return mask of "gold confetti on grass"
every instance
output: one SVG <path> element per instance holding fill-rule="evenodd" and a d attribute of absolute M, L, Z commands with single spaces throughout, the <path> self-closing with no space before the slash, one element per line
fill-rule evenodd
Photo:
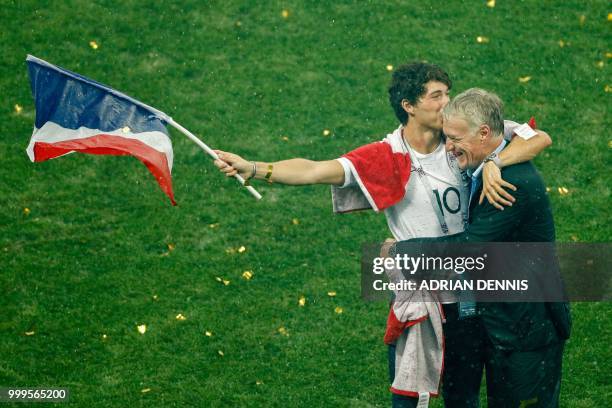
<path fill-rule="evenodd" d="M 546 187 L 546 192 L 550 192 L 551 190 L 551 188 L 550 187 Z"/>
<path fill-rule="evenodd" d="M 343 308 L 338 306 L 338 308 L 337 306 L 334 310 L 336 314 L 342 314 L 343 312 Z"/>
<path fill-rule="evenodd" d="M 519 77 L 518 80 L 520 83 L 525 83 L 529 82 L 532 78 L 531 76 L 523 76 L 525 77 Z"/>
<path fill-rule="evenodd" d="M 580 25 L 583 26 L 586 20 L 586 16 L 585 15 L 581 15 L 579 18 Z"/>
<path fill-rule="evenodd" d="M 389 64 L 387 65 L 386 66 L 387 71 L 393 71 L 393 67 L 394 69 L 393 65 Z"/>
<path fill-rule="evenodd" d="M 264 382 L 260 380 L 256 380 L 256 385 L 262 385 L 263 383 Z"/>
<path fill-rule="evenodd" d="M 35 331 L 28 331 L 24 333 L 26 336 L 31 336 L 35 334 Z"/>
<path fill-rule="evenodd" d="M 225 355 L 223 351 L 222 350 L 218 350 L 217 353 L 222 357 Z"/>
<path fill-rule="evenodd" d="M 99 46 L 96 41 L 91 41 L 90 40 L 89 45 L 92 49 L 96 50 L 100 47 Z"/>
<path fill-rule="evenodd" d="M 331 133 L 332 132 L 328 129 L 324 129 L 322 133 L 324 137 L 325 136 L 329 136 Z"/>
<path fill-rule="evenodd" d="M 603 68 L 604 66 L 604 61 L 597 61 L 595 65 L 599 68 Z"/>
<path fill-rule="evenodd" d="M 490 8 L 494 8 L 496 4 L 495 1 L 496 0 L 489 0 L 488 2 L 487 0 L 486 6 Z"/>
<path fill-rule="evenodd" d="M 566 44 L 564 40 L 560 39 L 558 42 L 559 47 L 561 48 L 565 47 Z"/>
<path fill-rule="evenodd" d="M 575 235 L 571 235 L 571 237 L 569 237 L 573 240 L 571 241 L 577 242 L 579 240 L 577 236 Z"/>
<path fill-rule="evenodd" d="M 169 243 L 168 242 L 167 247 L 169 251 L 173 251 L 176 247 L 177 246 L 173 243 Z"/>
<path fill-rule="evenodd" d="M 295 218 L 292 219 L 292 224 L 295 225 L 299 225 L 300 223 L 299 219 Z"/>
<path fill-rule="evenodd" d="M 214 229 L 219 227 L 219 223 L 211 223 L 213 224 L 209 224 L 209 228 Z"/>
<path fill-rule="evenodd" d="M 237 251 L 239 253 L 243 253 L 247 251 L 245 250 L 247 250 L 245 246 L 240 246 Z"/>
<path fill-rule="evenodd" d="M 606 58 L 610 59 L 611 57 L 612 59 L 612 52 L 606 52 Z"/>
<path fill-rule="evenodd" d="M 186 317 L 182 314 L 180 313 L 176 315 L 176 320 L 178 320 L 182 321 L 186 320 Z"/>
<path fill-rule="evenodd" d="M 565 187 L 558 187 L 558 191 L 560 195 L 565 195 L 569 194 L 569 190 Z"/>
<path fill-rule="evenodd" d="M 220 277 L 215 277 L 216 280 L 226 286 L 230 284 L 230 281 Z"/>
<path fill-rule="evenodd" d="M 16 105 L 15 103 L 14 108 L 15 113 L 19 115 L 22 112 L 23 108 L 21 105 L 17 104 Z"/>
<path fill-rule="evenodd" d="M 103 334 L 102 337 L 103 340 L 106 340 L 108 336 L 105 334 Z"/>
<path fill-rule="evenodd" d="M 288 10 L 284 9 L 283 11 L 282 9 L 281 16 L 286 19 L 288 18 L 290 14 Z"/>
<path fill-rule="evenodd" d="M 289 330 L 282 326 L 278 328 L 278 333 L 285 336 L 289 336 Z"/>
<path fill-rule="evenodd" d="M 286 142 L 290 140 L 289 139 L 287 136 L 282 136 L 281 139 Z"/>
<path fill-rule="evenodd" d="M 612 92 L 612 87 L 609 85 L 605 85 L 604 90 L 607 94 L 608 93 Z"/>
<path fill-rule="evenodd" d="M 205 336 L 210 337 L 214 336 L 212 335 L 214 334 L 210 331 L 205 331 Z"/>
<path fill-rule="evenodd" d="M 477 43 L 488 43 L 490 41 L 488 37 L 484 36 L 477 36 L 476 39 Z"/>
<path fill-rule="evenodd" d="M 153 300 L 156 301 L 158 300 L 158 295 L 156 294 L 155 293 L 152 297 Z"/>
<path fill-rule="evenodd" d="M 300 299 L 299 297 L 298 303 L 300 307 L 304 307 L 306 303 L 306 299 L 305 296 L 300 296 Z"/>
<path fill-rule="evenodd" d="M 607 21 L 609 22 L 612 21 L 612 13 L 608 13 L 607 17 Z"/>
<path fill-rule="evenodd" d="M 253 276 L 254 275 L 252 271 L 247 271 L 249 270 L 242 272 L 242 277 L 246 280 L 251 280 Z"/>
<path fill-rule="evenodd" d="M 611 139 L 608 143 L 608 148 L 612 148 L 612 141 Z"/>
<path fill-rule="evenodd" d="M 151 389 L 149 388 L 145 388 L 141 390 L 141 393 L 147 393 L 151 391 Z"/>
<path fill-rule="evenodd" d="M 147 326 L 144 324 L 137 326 L 137 331 L 142 335 L 144 335 L 145 334 L 147 330 Z"/>
<path fill-rule="evenodd" d="M 336 292 L 334 291 L 330 291 L 326 294 L 330 297 L 334 297 L 336 296 Z"/>
<path fill-rule="evenodd" d="M 31 212 L 31 210 L 27 207 L 26 206 L 23 210 L 23 214 L 26 216 L 28 216 Z"/>

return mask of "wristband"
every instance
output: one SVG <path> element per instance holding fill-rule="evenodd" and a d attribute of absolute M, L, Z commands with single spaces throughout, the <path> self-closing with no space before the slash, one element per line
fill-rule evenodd
<path fill-rule="evenodd" d="M 268 183 L 272 183 L 271 176 L 272 176 L 273 166 L 272 164 L 268 164 L 268 170 L 264 178 L 266 179 Z"/>

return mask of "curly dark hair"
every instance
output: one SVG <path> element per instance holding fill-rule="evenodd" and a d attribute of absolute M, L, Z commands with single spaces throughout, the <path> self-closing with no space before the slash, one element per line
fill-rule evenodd
<path fill-rule="evenodd" d="M 403 125 L 407 124 L 408 120 L 408 113 L 402 108 L 402 102 L 404 99 L 415 105 L 420 97 L 426 92 L 425 85 L 431 81 L 437 81 L 446 84 L 450 90 L 452 83 L 447 73 L 440 67 L 434 64 L 419 62 L 412 62 L 401 66 L 393 72 L 391 83 L 389 87 L 389 101 L 394 111 L 396 116 Z"/>

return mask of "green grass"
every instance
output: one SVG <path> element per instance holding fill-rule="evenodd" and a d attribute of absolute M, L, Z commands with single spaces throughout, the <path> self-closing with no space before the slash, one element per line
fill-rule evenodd
<path fill-rule="evenodd" d="M 454 76 L 454 93 L 476 85 L 496 91 L 505 100 L 507 117 L 524 120 L 534 113 L 540 127 L 551 133 L 555 144 L 535 160 L 551 190 L 559 241 L 609 242 L 610 94 L 610 27 L 608 2 L 501 2 L 489 9 L 484 2 L 329 2 L 187 2 L 75 1 L 3 1 L 0 6 L 1 44 L 0 166 L 0 311 L 0 386 L 69 386 L 76 406 L 388 406 L 386 351 L 382 341 L 387 308 L 384 303 L 364 303 L 360 298 L 359 258 L 361 242 L 382 241 L 388 234 L 383 216 L 371 213 L 333 216 L 327 186 L 295 188 L 257 184 L 265 199 L 258 203 L 232 180 L 221 178 L 206 155 L 181 135 L 173 131 L 175 159 L 173 178 L 178 207 L 172 207 L 144 166 L 134 159 L 75 155 L 32 165 L 25 153 L 35 116 L 24 60 L 27 52 L 108 84 L 166 112 L 212 146 L 264 161 L 298 156 L 326 160 L 381 137 L 397 125 L 385 95 L 390 75 L 386 67 L 419 58 L 441 64 Z M 612 402 L 609 303 L 574 304 L 575 330 L 565 352 L 562 407 L 601 407 Z M 556 191 L 559 186 L 567 187 L 571 194 L 561 197 Z M 240 277 L 244 270 L 254 271 L 250 282 Z M 137 324 L 147 324 L 146 335 L 137 333 Z M 225 253 L 244 244 L 245 253 Z M 218 276 L 232 281 L 227 287 L 215 280 Z M 476 43 L 476 36 L 488 36 L 489 43 Z M 301 294 L 307 297 L 306 307 L 297 306 Z M 321 136 L 324 128 L 333 131 L 330 137 Z M 288 337 L 278 332 L 279 326 L 288 329 Z M 14 104 L 24 106 L 17 115 Z"/>

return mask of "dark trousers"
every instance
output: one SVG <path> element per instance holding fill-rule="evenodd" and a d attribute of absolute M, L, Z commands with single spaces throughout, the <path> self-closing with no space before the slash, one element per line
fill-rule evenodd
<path fill-rule="evenodd" d="M 538 350 L 523 352 L 516 351 L 512 352 L 496 350 L 490 341 L 480 318 L 476 317 L 459 320 L 457 304 L 443 305 L 446 318 L 444 326 L 445 348 L 442 394 L 446 408 L 472 408 L 479 407 L 480 385 L 484 371 L 486 373 L 488 406 L 492 408 L 558 408 L 561 373 L 561 365 L 564 342 L 560 342 Z M 415 408 L 419 399 L 394 394 L 391 402 L 394 408 Z M 395 367 L 395 346 L 389 346 L 388 353 L 390 378 L 393 383 Z"/>

